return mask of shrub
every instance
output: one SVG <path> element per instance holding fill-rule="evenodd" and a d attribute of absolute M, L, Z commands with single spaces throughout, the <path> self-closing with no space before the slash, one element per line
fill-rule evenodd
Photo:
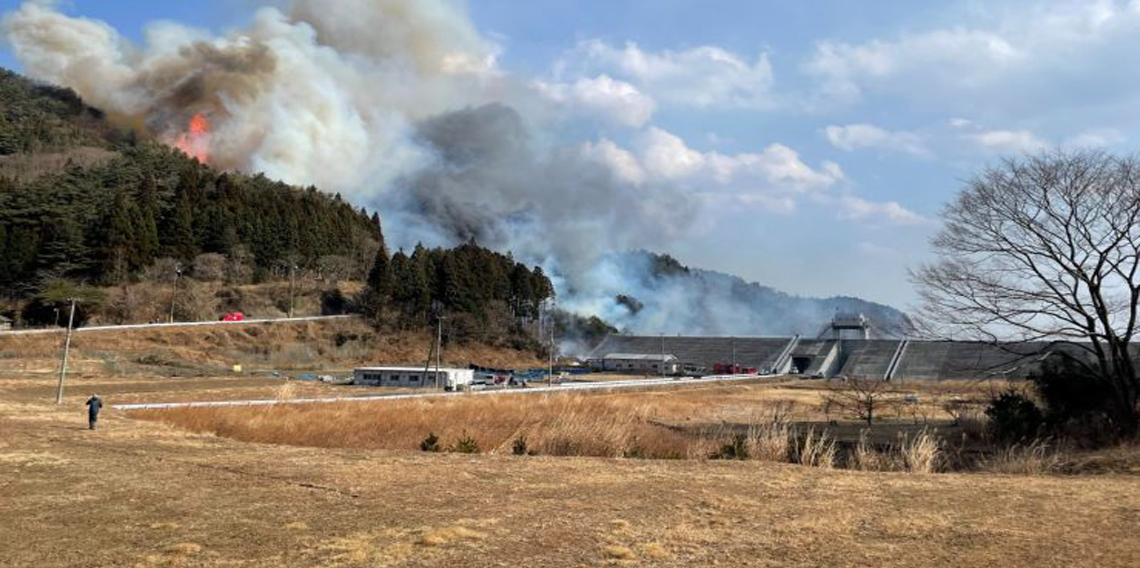
<path fill-rule="evenodd" d="M 520 435 L 513 441 L 512 446 L 512 453 L 515 455 L 528 455 L 528 446 L 526 437 L 524 435 Z"/>
<path fill-rule="evenodd" d="M 1111 414 L 1115 399 L 1115 395 L 1110 384 L 1068 359 L 1049 360 L 1038 372 L 1031 374 L 1028 378 L 1033 384 L 1044 405 L 1043 417 L 1046 425 L 1056 432 L 1078 437 L 1090 442 L 1101 441 L 1102 433 L 1112 429 Z"/>
<path fill-rule="evenodd" d="M 440 452 L 442 449 L 439 443 L 439 438 L 434 433 L 430 433 L 420 444 L 420 450 L 427 452 Z"/>
<path fill-rule="evenodd" d="M 475 454 L 480 453 L 480 448 L 476 440 L 468 435 L 465 431 L 460 439 L 455 444 L 451 446 L 450 451 L 456 453 Z"/>
<path fill-rule="evenodd" d="M 338 288 L 331 288 L 333 289 L 323 290 L 319 293 L 321 315 L 339 315 L 349 313 L 349 309 L 351 304 L 350 300 Z"/>
<path fill-rule="evenodd" d="M 1043 424 L 1043 417 L 1041 411 L 1034 402 L 1022 394 L 1011 390 L 1003 393 L 991 401 L 985 412 L 989 420 L 990 433 L 996 438 L 1008 441 L 1020 441 L 1034 437 L 1040 430 Z"/>
<path fill-rule="evenodd" d="M 743 434 L 734 434 L 727 444 L 722 445 L 720 449 L 712 457 L 715 459 L 728 459 L 745 460 L 749 458 L 748 441 L 748 437 Z"/>

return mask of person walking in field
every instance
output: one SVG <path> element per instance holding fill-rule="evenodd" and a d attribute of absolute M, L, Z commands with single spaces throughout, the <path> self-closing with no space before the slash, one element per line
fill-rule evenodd
<path fill-rule="evenodd" d="M 88 408 L 89 426 L 89 430 L 95 430 L 97 427 L 97 423 L 98 415 L 103 405 L 102 401 L 97 394 L 93 394 L 85 403 Z"/>

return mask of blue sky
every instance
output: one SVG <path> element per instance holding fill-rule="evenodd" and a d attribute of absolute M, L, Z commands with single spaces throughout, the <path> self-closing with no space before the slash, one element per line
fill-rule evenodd
<path fill-rule="evenodd" d="M 495 68 L 537 89 L 569 115 L 556 134 L 587 144 L 635 184 L 666 184 L 697 197 L 703 209 L 691 226 L 656 246 L 693 266 L 722 270 L 800 295 L 855 295 L 905 308 L 916 299 L 905 272 L 928 258 L 926 242 L 937 229 L 938 210 L 974 171 L 1003 157 L 1056 148 L 1095 147 L 1114 152 L 1134 152 L 1140 119 L 1140 70 L 1133 61 L 1140 43 L 1140 4 L 1120 1 L 1048 2 L 928 2 L 600 0 L 559 1 L 471 0 L 464 15 L 495 54 Z M 164 19 L 219 34 L 246 26 L 259 2 L 170 2 L 73 0 L 56 4 L 63 13 L 105 21 L 131 42 L 141 43 L 146 23 Z M 0 66 L 23 69 L 12 48 L 0 49 Z M 16 10 L 21 2 L 0 0 L 0 12 Z"/>

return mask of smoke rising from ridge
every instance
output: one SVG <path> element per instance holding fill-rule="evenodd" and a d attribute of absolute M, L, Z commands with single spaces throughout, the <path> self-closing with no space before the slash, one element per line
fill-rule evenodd
<path fill-rule="evenodd" d="M 149 131 L 172 145 L 184 140 L 190 119 L 207 121 L 211 129 L 200 154 L 218 168 L 257 172 L 294 184 L 317 186 L 381 210 L 390 246 L 453 245 L 473 238 L 485 246 L 514 253 L 519 260 L 543 265 L 556 281 L 560 305 L 583 314 L 597 314 L 633 330 L 742 333 L 783 332 L 782 322 L 767 322 L 762 330 L 738 313 L 751 308 L 739 301 L 692 302 L 685 294 L 709 295 L 710 291 L 690 283 L 654 288 L 637 275 L 642 268 L 620 252 L 638 248 L 658 249 L 685 232 L 699 209 L 699 200 L 665 181 L 634 179 L 610 158 L 612 142 L 564 142 L 558 130 L 560 117 L 535 83 L 512 76 L 496 66 L 496 47 L 474 27 L 460 3 L 443 0 L 301 0 L 257 10 L 246 28 L 216 34 L 165 21 L 146 26 L 143 45 L 134 45 L 104 22 L 62 14 L 50 1 L 31 0 L 3 18 L 3 34 L 32 77 L 71 88 L 118 123 Z M 613 302 L 616 293 L 629 294 L 654 307 L 634 315 Z"/>

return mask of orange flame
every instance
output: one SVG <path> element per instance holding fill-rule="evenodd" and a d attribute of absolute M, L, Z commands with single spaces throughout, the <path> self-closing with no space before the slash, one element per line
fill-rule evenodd
<path fill-rule="evenodd" d="M 175 147 L 204 164 L 208 162 L 209 154 L 210 123 L 204 114 L 198 112 L 190 119 L 187 131 L 178 135 L 174 143 Z"/>

